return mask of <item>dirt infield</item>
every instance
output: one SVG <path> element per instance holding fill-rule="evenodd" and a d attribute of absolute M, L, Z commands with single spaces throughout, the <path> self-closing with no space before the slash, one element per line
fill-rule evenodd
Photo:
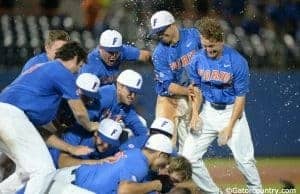
<path fill-rule="evenodd" d="M 280 184 L 280 179 L 292 181 L 296 185 L 300 185 L 300 158 L 281 158 L 277 159 L 273 158 L 271 159 L 257 159 L 257 165 L 261 178 L 263 185 L 276 185 Z M 207 159 L 206 162 L 208 169 L 216 183 L 220 185 L 235 184 L 244 184 L 244 178 L 235 165 L 234 161 L 231 159 Z"/>

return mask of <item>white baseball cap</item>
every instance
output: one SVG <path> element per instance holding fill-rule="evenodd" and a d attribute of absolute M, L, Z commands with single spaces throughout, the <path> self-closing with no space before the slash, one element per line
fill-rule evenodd
<path fill-rule="evenodd" d="M 99 94 L 98 93 L 100 85 L 100 81 L 98 77 L 96 75 L 89 73 L 82 73 L 77 77 L 76 82 L 77 87 L 80 88 L 83 94 L 89 97 L 95 98 L 99 98 Z"/>
<path fill-rule="evenodd" d="M 153 14 L 151 18 L 151 30 L 149 35 L 155 34 L 166 29 L 168 26 L 176 22 L 173 16 L 170 12 L 163 10 L 162 10 Z"/>
<path fill-rule="evenodd" d="M 121 72 L 117 79 L 117 82 L 124 85 L 128 88 L 128 90 L 135 93 L 139 93 L 141 89 L 143 81 L 142 76 L 138 73 L 137 72 L 130 69 L 128 69 Z"/>
<path fill-rule="evenodd" d="M 155 134 L 150 136 L 145 145 L 145 147 L 153 150 L 163 152 L 169 154 L 173 153 L 172 152 L 172 143 L 170 139 L 166 136 L 162 134 Z"/>
<path fill-rule="evenodd" d="M 107 30 L 103 32 L 100 37 L 99 42 L 100 47 L 109 52 L 119 52 L 122 48 L 122 36 L 118 31 L 114 30 Z"/>
<path fill-rule="evenodd" d="M 174 127 L 174 123 L 169 119 L 163 117 L 159 117 L 155 119 L 151 125 L 150 130 L 157 130 L 170 135 L 172 136 L 173 135 Z"/>
<path fill-rule="evenodd" d="M 122 129 L 121 124 L 111 119 L 107 119 L 109 118 L 105 119 L 104 119 L 100 122 L 98 130 L 99 134 L 98 134 L 103 141 L 116 147 L 120 145 L 120 143 L 119 138 L 122 132 Z"/>

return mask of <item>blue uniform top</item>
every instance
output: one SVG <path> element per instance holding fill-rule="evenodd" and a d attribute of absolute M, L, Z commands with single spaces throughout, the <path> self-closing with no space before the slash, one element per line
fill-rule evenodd
<path fill-rule="evenodd" d="M 124 104 L 118 102 L 117 95 L 116 86 L 114 85 L 101 86 L 99 92 L 101 96 L 100 101 L 100 108 L 101 120 L 104 118 L 110 118 L 114 120 L 122 120 L 127 128 L 131 129 L 136 136 L 144 136 L 148 134 L 148 130 L 142 123 L 138 117 L 138 116 L 132 105 L 128 106 Z"/>
<path fill-rule="evenodd" d="M 204 97 L 207 101 L 215 103 L 226 104 L 233 104 L 236 96 L 244 96 L 249 90 L 249 70 L 248 65 L 246 59 L 239 54 L 236 50 L 224 44 L 223 52 L 221 57 L 217 59 L 213 59 L 207 56 L 206 52 L 203 49 L 198 53 L 194 57 L 189 67 L 189 73 L 192 80 L 201 90 Z"/>
<path fill-rule="evenodd" d="M 87 63 L 87 64 L 82 67 L 80 71 L 80 73 L 90 73 L 94 74 L 99 77 L 101 85 L 111 84 L 114 83 L 119 72 L 119 67 L 122 62 L 127 61 L 132 61 L 137 60 L 139 59 L 140 51 L 138 48 L 131 46 L 127 45 L 123 45 L 121 52 L 120 50 L 120 55 L 116 63 L 112 66 L 108 66 L 101 58 L 99 48 L 96 48 L 91 51 L 88 56 Z"/>
<path fill-rule="evenodd" d="M 23 72 L 35 65 L 40 63 L 44 63 L 50 61 L 48 58 L 46 53 L 44 52 L 42 53 L 41 53 L 31 58 L 27 61 L 23 67 L 22 71 L 20 72 Z"/>
<path fill-rule="evenodd" d="M 112 194 L 117 193 L 118 188 L 120 181 L 143 182 L 144 178 L 147 176 L 149 167 L 149 161 L 145 156 L 140 149 L 132 149 L 117 153 L 119 159 L 115 162 L 111 163 L 107 163 L 92 165 L 82 165 L 76 170 L 75 174 L 76 178 L 74 184 L 94 192 L 98 194 Z"/>
<path fill-rule="evenodd" d="M 153 60 L 157 94 L 161 96 L 167 96 L 171 95 L 168 91 L 169 86 L 172 82 L 186 87 L 189 83 L 189 78 L 185 67 L 189 64 L 192 57 L 201 47 L 200 39 L 200 35 L 199 31 L 195 28 L 184 28 L 179 30 L 180 38 L 178 42 L 174 45 L 168 45 L 161 43 L 158 44 L 153 53 L 152 60 Z"/>
<path fill-rule="evenodd" d="M 71 99 L 79 99 L 79 97 L 76 93 L 77 88 L 75 82 L 75 78 L 71 71 L 64 67 L 58 60 L 49 62 L 35 65 L 25 71 L 20 75 L 8 86 L 4 89 L 0 95 L 0 102 L 8 103 L 13 105 L 23 110 L 33 124 L 38 126 L 43 125 L 48 123 L 54 119 L 60 102 L 62 98 Z"/>

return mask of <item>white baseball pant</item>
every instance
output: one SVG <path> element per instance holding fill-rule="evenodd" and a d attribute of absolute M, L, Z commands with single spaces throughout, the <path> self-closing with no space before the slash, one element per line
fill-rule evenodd
<path fill-rule="evenodd" d="M 218 136 L 218 132 L 222 130 L 227 125 L 232 113 L 233 105 L 227 105 L 226 110 L 215 110 L 207 101 L 203 106 L 203 108 L 200 114 L 203 122 L 202 131 L 201 135 L 196 136 L 191 134 L 186 139 L 183 150 L 182 155 L 189 159 L 193 167 L 193 178 L 197 185 L 207 193 L 219 193 L 220 191 L 210 176 L 208 171 L 202 159 L 212 141 Z M 249 127 L 245 114 L 243 113 L 242 117 L 237 121 L 233 129 L 232 137 L 229 140 L 227 144 L 232 152 L 238 168 L 244 176 L 250 193 L 262 193 L 262 187 L 259 175 L 255 165 L 254 150 Z"/>
<path fill-rule="evenodd" d="M 156 111 L 156 117 L 164 117 L 169 119 L 173 121 L 175 128 L 174 126 L 175 133 L 179 146 L 179 154 L 182 150 L 183 146 L 185 140 L 188 135 L 188 126 L 190 121 L 191 113 L 191 105 L 188 101 L 186 97 L 180 96 L 174 96 L 170 97 L 162 96 L 157 96 Z"/>
<path fill-rule="evenodd" d="M 76 176 L 73 172 L 72 174 L 73 170 L 74 170 L 80 167 L 80 165 L 78 165 L 76 166 L 68 167 L 60 169 L 53 173 L 52 172 L 53 176 L 51 176 L 51 183 L 47 186 L 46 190 L 48 194 L 95 194 L 95 193 L 79 187 L 75 185 L 72 184 L 72 181 L 75 181 Z"/>
<path fill-rule="evenodd" d="M 47 176 L 56 169 L 55 168 L 48 150 L 42 138 L 36 129 L 22 110 L 12 105 L 5 103 L 0 103 L 0 150 L 14 161 L 16 165 L 16 171 L 9 177 L 0 183 L 0 193 L 6 194 L 15 193 L 23 184 L 27 182 L 25 194 L 39 194 L 44 193 L 43 186 L 47 184 Z"/>

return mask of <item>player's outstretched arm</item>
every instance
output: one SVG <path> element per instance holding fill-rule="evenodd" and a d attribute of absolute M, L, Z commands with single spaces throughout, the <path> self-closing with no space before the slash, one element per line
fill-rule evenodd
<path fill-rule="evenodd" d="M 131 194 L 133 193 L 138 194 L 142 194 L 147 193 L 153 191 L 161 191 L 162 187 L 162 185 L 160 181 L 159 180 L 156 180 L 147 182 L 143 183 L 139 183 L 126 181 L 121 181 L 119 185 L 118 192 L 118 194 Z"/>
<path fill-rule="evenodd" d="M 109 157 L 102 159 L 97 159 L 99 160 L 93 159 L 82 159 L 74 157 L 71 155 L 67 153 L 61 153 L 59 157 L 58 164 L 59 168 L 69 167 L 84 164 L 90 164 L 88 165 L 95 164 L 101 164 L 105 162 L 108 162 L 113 160 L 113 157 Z"/>
<path fill-rule="evenodd" d="M 68 100 L 68 103 L 73 113 L 75 118 L 80 125 L 81 125 L 86 129 L 91 132 L 97 130 L 99 126 L 99 123 L 97 122 L 90 122 L 87 111 L 83 103 L 80 99 L 75 99 L 77 100 Z"/>

